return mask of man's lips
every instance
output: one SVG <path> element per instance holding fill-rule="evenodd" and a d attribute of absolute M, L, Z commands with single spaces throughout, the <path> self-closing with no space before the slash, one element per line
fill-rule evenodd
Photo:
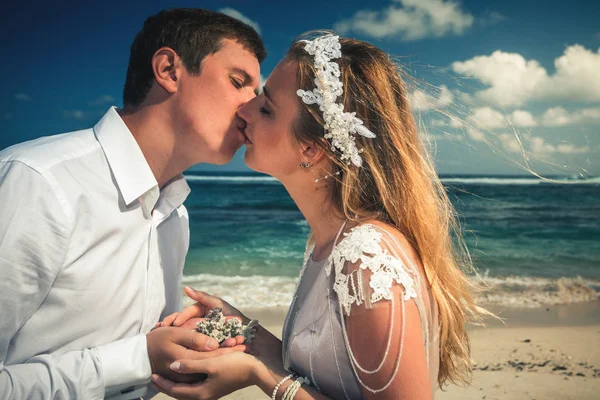
<path fill-rule="evenodd" d="M 245 128 L 240 129 L 240 131 L 242 134 L 245 140 L 244 143 L 247 144 L 252 144 L 252 142 L 247 135 L 245 131 Z"/>

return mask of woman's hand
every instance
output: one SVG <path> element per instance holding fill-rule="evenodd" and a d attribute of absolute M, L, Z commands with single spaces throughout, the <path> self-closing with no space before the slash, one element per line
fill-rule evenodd
<path fill-rule="evenodd" d="M 191 288 L 186 286 L 184 290 L 187 296 L 197 302 L 179 312 L 174 313 L 168 316 L 162 321 L 157 323 L 155 327 L 173 326 L 194 329 L 199 321 L 203 320 L 203 317 L 212 309 L 217 307 L 222 309 L 224 315 L 229 318 L 234 317 L 240 319 L 243 324 L 248 324 L 250 320 L 238 310 L 218 297 L 213 296 L 201 291 L 197 291 Z M 242 344 L 244 340 L 243 336 L 238 336 L 235 338 L 226 339 L 221 345 L 221 347 L 231 347 L 237 345 Z"/>
<path fill-rule="evenodd" d="M 171 369 L 178 374 L 204 374 L 208 375 L 206 379 L 200 382 L 190 384 L 173 382 L 158 375 L 153 375 L 152 380 L 160 391 L 172 397 L 179 399 L 216 399 L 243 388 L 256 384 L 258 370 L 265 367 L 254 356 L 238 352 L 203 360 L 193 360 L 189 359 L 177 361 L 171 364 Z"/>
<path fill-rule="evenodd" d="M 190 319 L 193 318 L 204 317 L 212 308 L 221 308 L 224 315 L 227 316 L 239 317 L 244 325 L 251 321 L 238 310 L 220 298 L 213 296 L 201 291 L 197 291 L 191 288 L 186 286 L 184 290 L 187 296 L 196 302 L 196 303 L 186 308 L 180 312 L 171 314 L 162 321 L 160 326 L 181 326 Z"/>

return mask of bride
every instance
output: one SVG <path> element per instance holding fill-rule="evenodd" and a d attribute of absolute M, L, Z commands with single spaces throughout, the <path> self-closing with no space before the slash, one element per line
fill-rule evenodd
<path fill-rule="evenodd" d="M 152 380 L 162 391 L 176 398 L 215 399 L 246 386 L 256 385 L 273 399 L 431 399 L 436 388 L 448 382 L 467 382 L 471 372 L 469 341 L 465 327 L 469 315 L 478 313 L 467 278 L 459 268 L 463 261 L 451 235 L 454 224 L 453 210 L 420 139 L 407 99 L 406 89 L 396 66 L 384 52 L 368 43 L 327 34 L 313 34 L 295 42 L 271 74 L 262 94 L 239 109 L 238 116 L 245 122 L 246 150 L 245 161 L 250 168 L 274 176 L 283 184 L 312 228 L 299 280 L 280 340 L 260 326 L 251 345 L 253 354 L 233 353 L 200 361 L 180 360 L 170 367 L 181 374 L 208 374 L 207 379 L 196 384 L 177 384 L 155 375 Z M 224 314 L 249 321 L 242 313 L 216 297 L 185 288 L 197 304 L 167 318 L 161 325 L 190 326 L 190 318 L 201 317 L 212 307 L 223 307 Z"/>

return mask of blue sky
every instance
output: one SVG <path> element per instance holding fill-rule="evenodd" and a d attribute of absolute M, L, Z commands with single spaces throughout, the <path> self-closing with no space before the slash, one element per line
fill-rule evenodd
<path fill-rule="evenodd" d="M 3 43 L 1 70 L 3 78 L 0 148 L 34 138 L 93 126 L 111 104 L 120 106 L 130 44 L 146 17 L 164 8 L 179 7 L 200 7 L 228 12 L 250 21 L 258 27 L 264 39 L 269 55 L 262 65 L 262 76 L 267 77 L 296 35 L 312 29 L 334 29 L 343 35 L 370 41 L 392 55 L 414 79 L 409 79 L 410 97 L 435 158 L 437 170 L 442 173 L 511 174 L 524 172 L 519 166 L 526 165 L 543 174 L 600 174 L 600 28 L 600 3 L 596 1 L 521 1 L 377 0 L 367 3 L 353 0 L 285 2 L 279 1 L 187 1 L 173 2 L 148 0 L 139 3 L 108 1 L 86 4 L 82 2 L 22 2 L 4 9 L 4 22 L 0 26 Z M 225 169 L 244 170 L 242 149 Z M 196 169 L 212 169 L 201 165 Z"/>

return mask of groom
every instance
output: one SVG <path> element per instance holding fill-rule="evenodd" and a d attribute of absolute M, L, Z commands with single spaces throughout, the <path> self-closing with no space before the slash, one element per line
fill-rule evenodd
<path fill-rule="evenodd" d="M 189 243 L 188 215 L 183 203 L 190 190 L 181 173 L 196 163 L 225 164 L 246 139 L 235 116 L 237 108 L 255 96 L 259 83 L 259 64 L 266 55 L 261 39 L 252 28 L 226 15 L 199 9 L 171 9 L 148 18 L 132 44 L 123 97 L 124 109 L 111 108 L 92 129 L 46 137 L 14 146 L 0 152 L 0 399 L 63 399 L 138 398 L 144 394 L 152 372 L 182 381 L 183 375 L 170 373 L 169 364 L 176 359 L 210 357 L 224 352 L 244 350 L 239 347 L 217 349 L 218 342 L 201 334 L 172 327 L 151 330 L 159 319 L 181 308 L 182 270 Z"/>

